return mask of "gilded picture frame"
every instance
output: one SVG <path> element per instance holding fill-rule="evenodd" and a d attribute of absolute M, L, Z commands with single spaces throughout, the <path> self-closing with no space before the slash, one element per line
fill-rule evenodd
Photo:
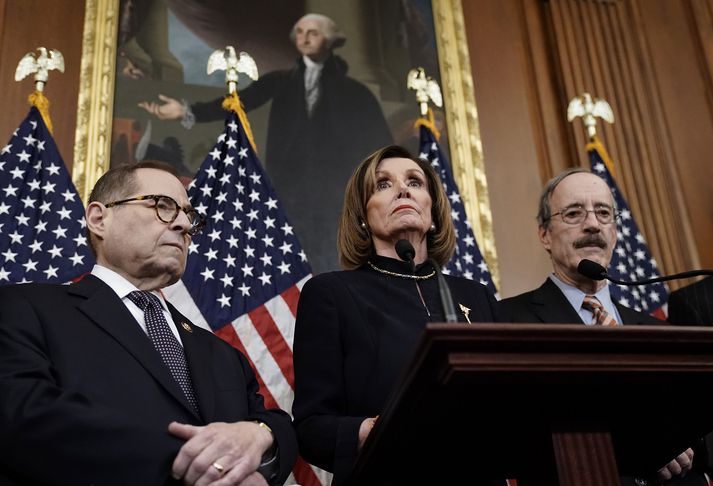
<path fill-rule="evenodd" d="M 474 232 L 495 282 L 499 286 L 499 276 L 480 132 L 462 10 L 461 0 L 432 0 L 432 5 L 444 102 L 449 145 L 454 174 Z M 73 179 L 82 199 L 86 202 L 91 189 L 100 176 L 109 168 L 116 65 L 119 0 L 86 0 L 86 6 L 74 152 Z"/>

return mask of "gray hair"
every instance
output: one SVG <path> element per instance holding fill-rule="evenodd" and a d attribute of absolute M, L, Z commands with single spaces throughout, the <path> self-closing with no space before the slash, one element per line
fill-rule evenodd
<path fill-rule="evenodd" d="M 333 19 L 324 15 L 315 13 L 309 13 L 300 18 L 294 25 L 290 33 L 290 38 L 293 43 L 296 37 L 296 28 L 298 23 L 303 20 L 308 19 L 317 21 L 321 32 L 327 40 L 329 48 L 332 49 L 340 47 L 344 45 L 346 41 L 346 37 Z"/>
<path fill-rule="evenodd" d="M 563 171 L 547 181 L 540 196 L 537 217 L 538 226 L 542 228 L 547 228 L 552 215 L 549 202 L 552 195 L 559 183 L 572 174 L 581 173 L 587 173 L 592 174 L 592 171 L 579 167 L 570 168 Z M 612 203 L 616 212 L 616 202 L 612 193 Z"/>

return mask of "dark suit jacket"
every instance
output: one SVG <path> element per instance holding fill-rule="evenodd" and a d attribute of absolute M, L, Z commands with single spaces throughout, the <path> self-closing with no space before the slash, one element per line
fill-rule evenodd
<path fill-rule="evenodd" d="M 88 276 L 78 283 L 67 286 L 30 284 L 0 287 L 0 480 L 1 484 L 102 485 L 159 485 L 172 482 L 170 478 L 171 465 L 183 442 L 168 433 L 167 426 L 172 420 L 198 425 L 219 421 L 262 420 L 272 428 L 279 446 L 280 465 L 279 484 L 286 478 L 296 457 L 296 444 L 289 416 L 281 410 L 266 410 L 253 372 L 244 356 L 211 333 L 193 325 L 170 305 L 170 310 L 180 333 L 202 416 L 195 414 L 150 341 L 126 307 L 111 289 L 95 276 Z"/>
<path fill-rule="evenodd" d="M 444 321 L 435 277 L 419 281 L 418 286 L 423 296 L 423 303 L 414 280 L 385 275 L 365 266 L 356 270 L 321 274 L 309 280 L 303 288 L 298 307 L 294 345 L 295 393 L 293 409 L 301 455 L 308 461 L 335 474 L 333 486 L 343 484 L 357 457 L 358 428 L 364 419 L 382 413 L 390 393 L 411 357 L 416 344 L 428 321 L 439 322 Z M 465 279 L 446 276 L 459 320 L 465 323 L 465 317 L 458 304 L 462 304 L 471 309 L 469 315 L 471 322 L 492 322 L 496 320 L 494 298 L 484 285 Z M 382 269 L 399 273 L 411 273 L 407 263 L 383 257 L 373 257 L 372 261 Z M 417 273 L 426 274 L 432 271 L 429 265 L 417 267 Z"/>
<path fill-rule="evenodd" d="M 536 289 L 510 298 L 504 299 L 498 303 L 498 308 L 502 322 L 525 323 L 552 323 L 571 324 L 582 323 L 580 316 L 557 286 L 551 279 L 547 278 L 543 285 Z M 663 324 L 660 320 L 652 316 L 634 310 L 615 302 L 617 309 L 623 320 L 622 324 L 643 324 L 650 325 Z"/>
<path fill-rule="evenodd" d="M 713 326 L 713 277 L 708 277 L 695 283 L 679 289 L 671 293 L 668 300 L 668 322 L 675 324 L 706 325 Z"/>
<path fill-rule="evenodd" d="M 581 319 L 578 313 L 553 281 L 549 277 L 542 285 L 534 290 L 498 302 L 498 311 L 502 322 L 525 323 L 549 323 L 572 324 L 580 323 Z M 659 325 L 664 323 L 650 315 L 639 312 L 615 302 L 618 311 L 625 325 L 637 324 L 642 325 Z M 701 473 L 693 471 L 683 478 L 677 478 L 665 484 L 671 486 L 704 486 L 706 483 Z M 706 452 L 701 443 L 696 445 L 694 464 L 704 462 L 700 467 L 705 467 L 706 457 Z M 639 485 L 633 478 L 621 478 L 621 485 Z"/>

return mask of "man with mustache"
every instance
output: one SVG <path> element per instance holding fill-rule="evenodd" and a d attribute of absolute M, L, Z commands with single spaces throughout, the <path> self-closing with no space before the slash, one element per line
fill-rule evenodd
<path fill-rule="evenodd" d="M 502 322 L 525 323 L 556 323 L 569 324 L 581 322 L 586 325 L 661 324 L 656 318 L 629 308 L 612 300 L 607 280 L 595 281 L 580 274 L 576 268 L 582 259 L 593 260 L 607 269 L 617 242 L 617 213 L 613 196 L 606 182 L 598 176 L 582 168 L 567 169 L 549 180 L 541 193 L 537 217 L 539 239 L 551 258 L 553 271 L 539 288 L 501 301 L 498 308 Z M 704 478 L 695 471 L 691 471 L 693 451 L 689 448 L 656 473 L 656 482 L 663 482 L 672 479 L 671 485 L 706 485 Z M 622 485 L 645 485 L 646 481 L 635 478 L 622 478 Z"/>
<path fill-rule="evenodd" d="M 193 324 L 162 297 L 161 289 L 178 281 L 184 271 L 191 237 L 202 230 L 205 220 L 191 207 L 186 190 L 169 165 L 148 161 L 136 165 L 115 167 L 101 177 L 91 193 L 85 215 L 89 243 L 97 259 L 92 273 L 73 285 L 7 285 L 0 290 L 0 484 L 107 485 L 227 484 L 259 486 L 283 484 L 296 458 L 296 440 L 289 415 L 278 409 L 266 409 L 258 392 L 258 383 L 246 357 L 215 335 Z"/>

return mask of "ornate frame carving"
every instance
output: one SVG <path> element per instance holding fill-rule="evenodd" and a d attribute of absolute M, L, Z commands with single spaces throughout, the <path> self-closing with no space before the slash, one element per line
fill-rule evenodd
<path fill-rule="evenodd" d="M 454 173 L 467 211 L 476 237 L 496 283 L 499 287 L 499 277 L 480 133 L 463 18 L 461 0 L 433 0 L 432 2 L 449 137 L 449 145 Z M 86 0 L 83 45 L 75 138 L 73 180 L 82 198 L 86 203 L 90 191 L 96 181 L 109 167 L 115 76 L 115 66 L 119 0 Z"/>

